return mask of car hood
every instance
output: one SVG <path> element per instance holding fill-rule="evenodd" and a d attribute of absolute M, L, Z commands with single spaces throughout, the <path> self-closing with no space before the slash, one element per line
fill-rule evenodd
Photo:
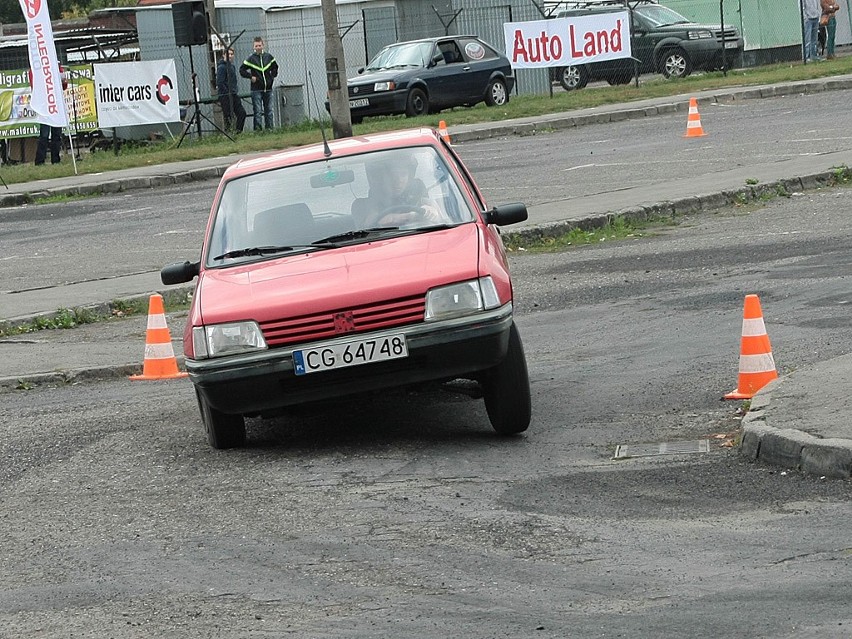
<path fill-rule="evenodd" d="M 249 319 L 262 322 L 340 310 L 401 298 L 424 295 L 431 287 L 478 277 L 479 232 L 477 224 L 469 223 L 450 229 L 382 240 L 222 269 L 205 269 L 198 280 L 196 308 L 204 325 Z"/>
<path fill-rule="evenodd" d="M 420 73 L 424 69 L 421 67 L 407 67 L 401 68 L 366 72 L 348 79 L 347 84 L 351 86 L 379 82 L 404 79 Z"/>
<path fill-rule="evenodd" d="M 717 24 L 681 23 L 668 25 L 659 27 L 655 30 L 663 32 L 671 32 L 692 31 L 705 30 L 713 32 L 720 30 L 720 26 Z"/>

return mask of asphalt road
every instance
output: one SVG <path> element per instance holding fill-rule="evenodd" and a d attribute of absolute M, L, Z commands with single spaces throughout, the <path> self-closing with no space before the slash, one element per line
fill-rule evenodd
<path fill-rule="evenodd" d="M 1 539 L 0 636 L 31 637 L 512 637 L 787 638 L 848 637 L 852 616 L 852 551 L 847 537 L 852 515 L 848 482 L 822 480 L 746 462 L 725 444 L 739 425 L 738 405 L 718 399 L 734 386 L 743 294 L 760 293 L 777 363 L 782 371 L 848 352 L 852 330 L 848 312 L 852 190 L 838 187 L 694 218 L 644 237 L 551 255 L 512 254 L 519 322 L 530 364 L 534 409 L 531 431 L 517 439 L 495 438 L 480 401 L 438 389 L 383 394 L 298 409 L 280 420 L 249 420 L 250 448 L 226 452 L 210 450 L 204 440 L 189 382 L 83 384 L 6 394 L 0 403 Z M 612 460 L 617 444 L 688 443 L 709 439 L 709 452 Z"/>

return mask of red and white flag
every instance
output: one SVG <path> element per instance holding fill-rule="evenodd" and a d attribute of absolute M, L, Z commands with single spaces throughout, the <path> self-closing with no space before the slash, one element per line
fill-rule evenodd
<path fill-rule="evenodd" d="M 63 95 L 62 83 L 48 8 L 47 0 L 19 0 L 28 28 L 28 44 L 32 83 L 32 90 L 30 106 L 37 115 L 36 120 L 41 123 L 57 127 L 64 127 L 69 123 Z"/>

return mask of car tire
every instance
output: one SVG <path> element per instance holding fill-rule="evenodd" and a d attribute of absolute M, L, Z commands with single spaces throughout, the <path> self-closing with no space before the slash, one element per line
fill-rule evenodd
<path fill-rule="evenodd" d="M 633 75 L 626 72 L 622 73 L 614 74 L 606 78 L 606 80 L 610 86 L 626 85 L 630 83 L 633 79 Z"/>
<path fill-rule="evenodd" d="M 584 65 L 572 65 L 558 69 L 558 78 L 561 86 L 567 91 L 584 88 L 588 84 L 589 78 L 588 71 Z"/>
<path fill-rule="evenodd" d="M 225 449 L 243 447 L 246 442 L 246 432 L 244 416 L 240 414 L 229 414 L 223 413 L 209 405 L 196 388 L 196 395 L 203 424 L 206 432 L 208 443 L 215 449 Z"/>
<path fill-rule="evenodd" d="M 692 65 L 688 55 L 681 48 L 674 48 L 666 51 L 662 54 L 661 61 L 661 72 L 667 78 L 682 78 L 687 76 L 691 73 Z"/>
<path fill-rule="evenodd" d="M 428 95 L 420 88 L 414 88 L 409 92 L 406 104 L 406 117 L 415 117 L 429 114 L 430 110 Z"/>
<path fill-rule="evenodd" d="M 527 365 L 520 336 L 514 322 L 510 329 L 508 350 L 506 356 L 502 362 L 487 372 L 482 381 L 484 399 L 487 413 L 492 426 L 497 433 L 504 435 L 510 435 L 523 432 L 528 428 L 531 417 L 531 399 Z"/>
<path fill-rule="evenodd" d="M 501 106 L 509 102 L 509 95 L 505 83 L 500 79 L 493 79 L 488 85 L 487 89 L 486 89 L 485 102 L 487 106 Z"/>

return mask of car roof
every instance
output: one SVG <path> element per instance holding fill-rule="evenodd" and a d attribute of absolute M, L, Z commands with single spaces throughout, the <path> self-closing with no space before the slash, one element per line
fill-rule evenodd
<path fill-rule="evenodd" d="M 468 38 L 472 38 L 480 40 L 479 36 L 471 34 L 459 34 L 457 35 L 449 35 L 438 37 L 423 38 L 412 40 L 392 43 L 385 46 L 388 47 L 401 45 L 422 42 L 436 42 L 449 39 Z"/>
<path fill-rule="evenodd" d="M 338 139 L 329 141 L 328 146 L 332 153 L 331 157 L 339 157 L 366 153 L 381 150 L 429 145 L 436 146 L 440 145 L 440 137 L 436 130 L 426 127 L 387 132 Z M 222 179 L 231 179 L 282 167 L 291 166 L 326 159 L 325 147 L 322 142 L 241 160 L 227 169 Z"/>

